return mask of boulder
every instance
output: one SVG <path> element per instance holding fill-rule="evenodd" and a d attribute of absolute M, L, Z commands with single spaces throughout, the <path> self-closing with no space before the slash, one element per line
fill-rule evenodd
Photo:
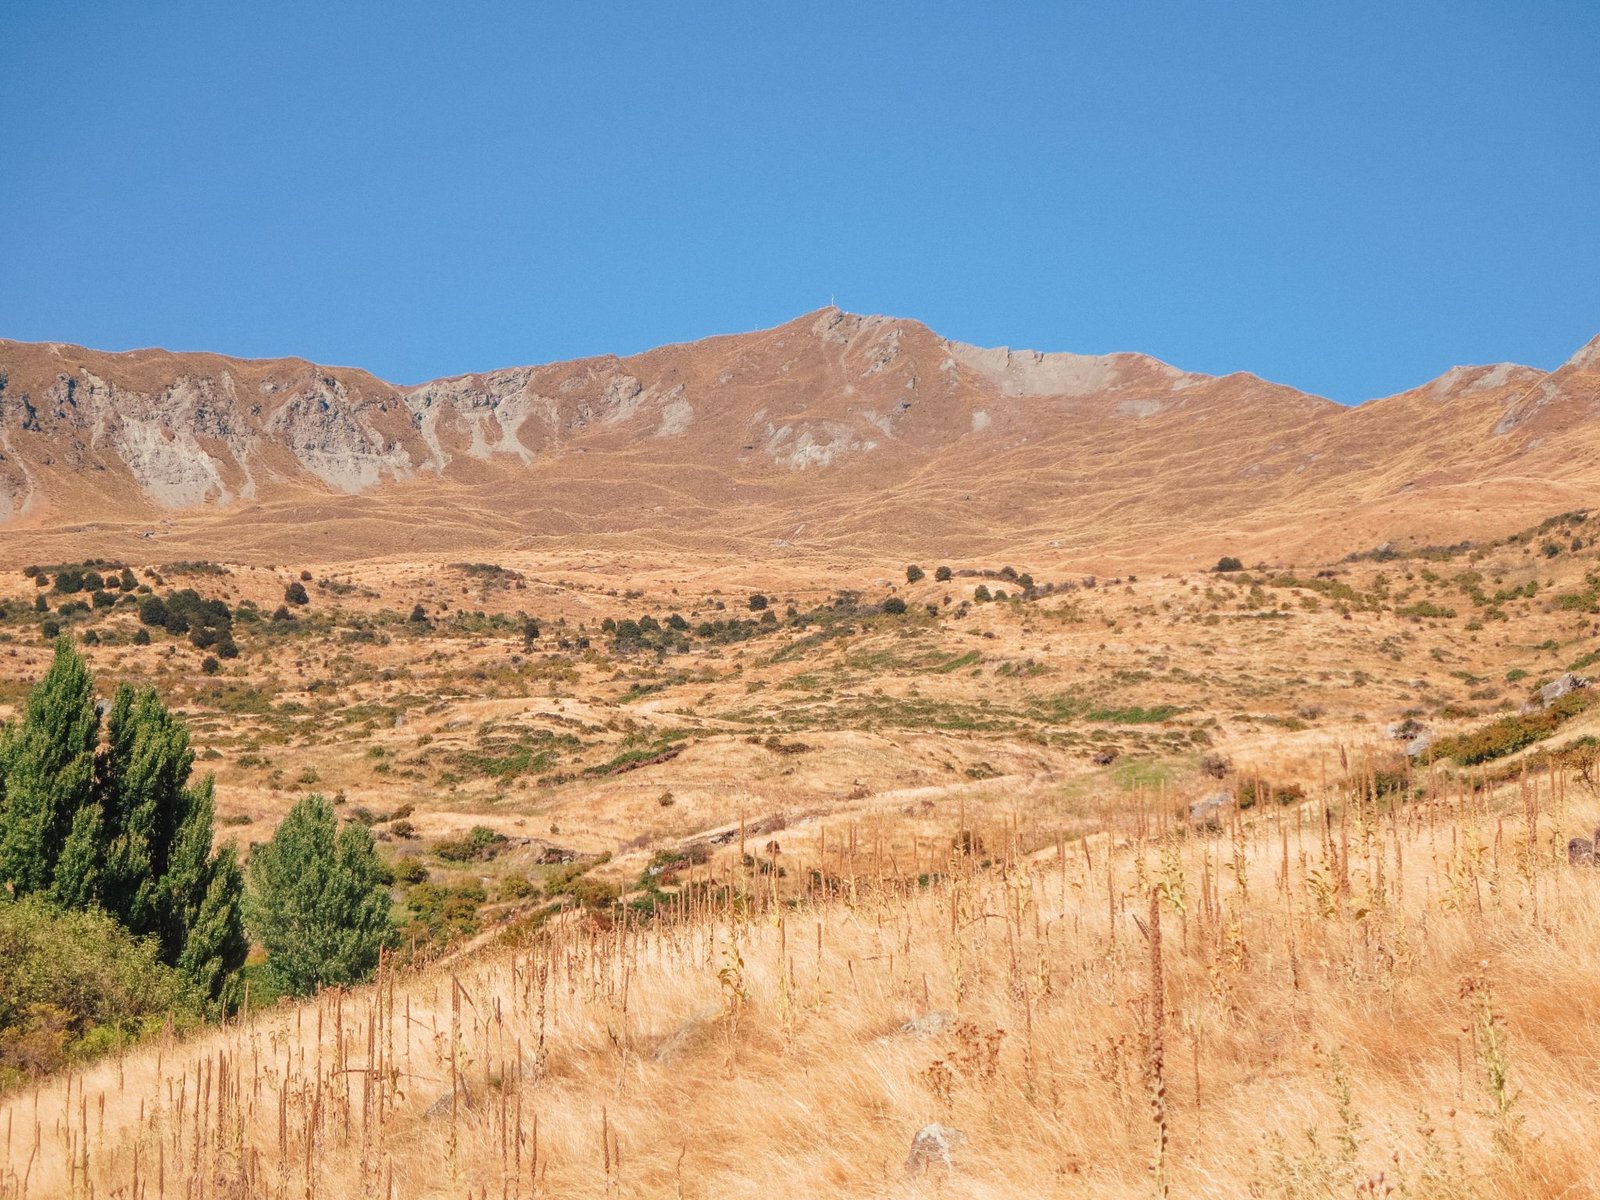
<path fill-rule="evenodd" d="M 1591 839 L 1574 837 L 1568 841 L 1567 850 L 1569 865 L 1574 866 L 1591 867 L 1595 865 L 1595 853 L 1594 844 Z"/>
<path fill-rule="evenodd" d="M 1406 718 L 1405 720 L 1391 724 L 1386 727 L 1386 734 L 1390 739 L 1395 740 L 1411 741 L 1428 732 L 1428 727 L 1414 718 Z"/>
<path fill-rule="evenodd" d="M 936 1123 L 931 1123 L 919 1130 L 914 1137 L 906 1163 L 906 1170 L 913 1172 L 921 1172 L 936 1166 L 947 1168 L 953 1167 L 953 1148 L 965 1138 L 961 1131 Z"/>
<path fill-rule="evenodd" d="M 1541 711 L 1548 708 L 1561 698 L 1576 691 L 1589 688 L 1591 680 L 1571 672 L 1567 672 L 1538 689 L 1533 699 L 1524 707 L 1524 711 Z"/>
<path fill-rule="evenodd" d="M 473 1098 L 464 1081 L 458 1083 L 455 1091 L 443 1093 L 429 1105 L 424 1114 L 427 1119 L 439 1119 L 449 1116 L 459 1108 L 464 1109 L 472 1107 Z"/>
<path fill-rule="evenodd" d="M 900 1032 L 924 1039 L 941 1035 L 952 1026 L 955 1020 L 955 1015 L 947 1011 L 935 1010 L 909 1020 L 900 1027 Z"/>
<path fill-rule="evenodd" d="M 1205 826 L 1213 826 L 1220 823 L 1221 815 L 1234 801 L 1233 795 L 1225 791 L 1216 791 L 1191 804 L 1189 811 L 1189 818 L 1192 823 Z"/>

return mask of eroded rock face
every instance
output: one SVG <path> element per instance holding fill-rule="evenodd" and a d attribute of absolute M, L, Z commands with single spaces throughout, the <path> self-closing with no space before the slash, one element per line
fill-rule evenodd
<path fill-rule="evenodd" d="M 1600 408 L 1600 352 L 1591 345 L 1553 374 L 1509 366 L 1456 370 L 1429 385 L 1351 409 L 1243 373 L 1218 377 L 1188 373 L 1139 354 L 1077 355 L 974 347 L 944 339 L 917 322 L 845 313 L 831 307 L 776 328 L 647 351 L 453 377 L 402 388 L 355 369 L 149 350 L 110 355 L 65 345 L 0 342 L 0 522 L 34 519 L 56 523 L 143 520 L 165 510 L 279 500 L 328 502 L 318 520 L 374 507 L 337 498 L 437 476 L 462 528 L 478 528 L 485 513 L 512 529 L 636 528 L 719 521 L 733 502 L 784 514 L 773 538 L 879 536 L 887 526 L 908 539 L 990 537 L 996 528 L 1052 529 L 1061 536 L 1104 540 L 1111 511 L 1119 526 L 1170 529 L 1174 547 L 1186 528 L 1211 528 L 1243 512 L 1347 510 L 1353 486 L 1372 499 L 1360 519 L 1381 542 L 1392 522 L 1434 520 L 1431 488 L 1559 476 L 1570 489 L 1600 476 L 1591 451 Z M 1182 499 L 1147 485 L 1151 462 L 1185 480 Z M 1503 416 L 1510 435 L 1489 436 Z"/>

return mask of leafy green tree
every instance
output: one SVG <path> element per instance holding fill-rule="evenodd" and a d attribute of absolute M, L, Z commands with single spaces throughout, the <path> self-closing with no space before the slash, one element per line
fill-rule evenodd
<path fill-rule="evenodd" d="M 82 811 L 94 806 L 93 787 L 100 718 L 95 708 L 87 665 L 65 637 L 57 640 L 53 664 L 28 697 L 23 719 L 7 730 L 0 745 L 0 775 L 4 781 L 0 799 L 0 885 L 9 885 L 14 895 L 51 891 L 63 853 L 70 839 L 72 849 L 59 891 L 74 898 L 92 896 L 98 868 L 93 816 Z"/>
<path fill-rule="evenodd" d="M 349 824 L 339 831 L 332 805 L 320 795 L 310 795 L 295 805 L 278 826 L 270 842 L 256 849 L 250 859 L 246 914 L 248 929 L 268 952 L 268 971 L 286 991 L 305 996 L 322 986 L 354 984 L 368 977 L 376 967 L 381 949 L 393 940 L 388 876 L 376 852 L 370 832 L 359 824 Z"/>

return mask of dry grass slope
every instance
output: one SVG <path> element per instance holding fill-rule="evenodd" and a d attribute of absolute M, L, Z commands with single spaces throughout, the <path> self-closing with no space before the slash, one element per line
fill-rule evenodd
<path fill-rule="evenodd" d="M 1 1115 L 0 1196 L 280 1197 L 1249 1196 L 1577 1197 L 1595 1195 L 1592 1136 L 1600 1117 L 1593 1067 L 1600 1049 L 1600 872 L 1566 865 L 1565 831 L 1593 825 L 1600 806 L 1558 774 L 1480 788 L 1432 774 L 1409 804 L 1375 798 L 1374 777 L 1358 764 L 1298 806 L 1249 810 L 1220 830 L 1191 830 L 1151 793 L 1100 836 L 1024 842 L 1003 810 L 947 831 L 937 868 L 910 880 L 880 845 L 839 832 L 820 857 L 774 872 L 709 866 L 672 901 L 672 918 L 652 925 L 571 920 L 461 963 L 252 1017 L 194 1040 L 157 1045 L 9 1098 Z M 956 1131 L 950 1161 L 906 1167 L 914 1133 L 934 1121 Z"/>

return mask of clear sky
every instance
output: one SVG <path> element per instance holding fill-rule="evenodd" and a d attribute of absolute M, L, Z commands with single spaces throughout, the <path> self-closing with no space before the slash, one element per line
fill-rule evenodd
<path fill-rule="evenodd" d="M 0 336 L 120 349 L 151 345 L 359 365 L 396 382 L 659 344 L 772 325 L 823 305 L 910 317 L 966 342 L 1082 352 L 1141 350 L 1193 371 L 1246 370 L 1348 403 L 1417 385 L 1456 363 L 1514 360 L 1552 368 L 1600 330 L 1600 12 L 1595 0 L 1337 3 L 1108 0 L 1104 3 L 475 3 L 12 2 L 0 10 Z"/>

